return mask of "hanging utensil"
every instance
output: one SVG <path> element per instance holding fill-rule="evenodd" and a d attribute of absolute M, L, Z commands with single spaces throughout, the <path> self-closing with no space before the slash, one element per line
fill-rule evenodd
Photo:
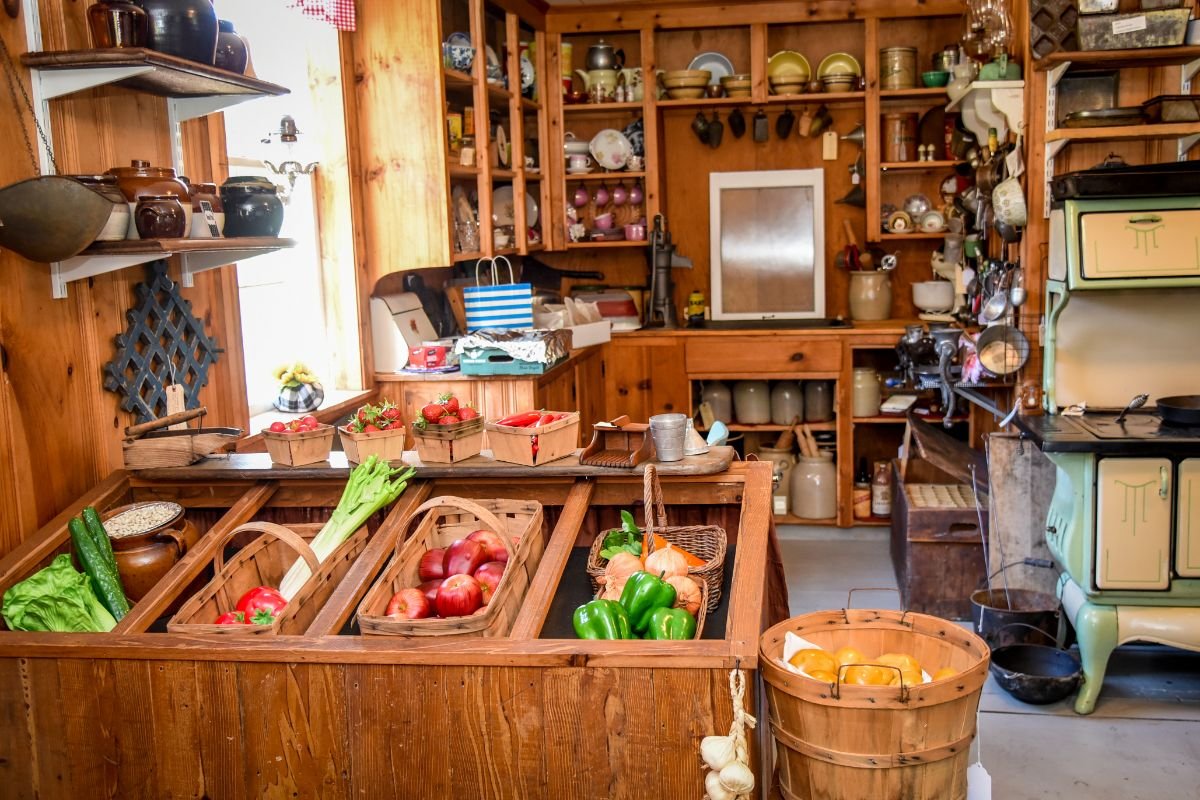
<path fill-rule="evenodd" d="M 779 139 L 786 139 L 791 133 L 796 120 L 795 116 L 789 108 L 785 107 L 784 112 L 776 119 L 776 134 Z"/>
<path fill-rule="evenodd" d="M 727 122 L 729 128 L 734 137 L 739 139 L 746 133 L 746 122 L 743 114 L 740 108 L 735 108 L 729 115 Z"/>
<path fill-rule="evenodd" d="M 753 138 L 756 143 L 766 143 L 769 139 L 769 125 L 767 116 L 764 110 L 760 108 L 756 113 L 753 119 Z"/>
<path fill-rule="evenodd" d="M 1009 298 L 1011 303 L 1014 308 L 1018 308 L 1022 306 L 1027 299 L 1027 291 L 1024 285 L 1023 274 L 1023 269 L 1017 266 L 1012 273 L 1011 287 L 1009 291 Z"/>
<path fill-rule="evenodd" d="M 849 133 L 838 137 L 843 141 L 848 141 L 856 143 L 861 147 L 863 147 L 865 143 L 865 129 L 864 125 L 860 123 Z"/>
<path fill-rule="evenodd" d="M 692 121 L 691 128 L 694 133 L 700 142 L 705 144 L 709 143 L 707 137 L 709 124 L 707 119 L 702 111 L 698 111 Z"/>
<path fill-rule="evenodd" d="M 1129 412 L 1135 410 L 1144 406 L 1149 398 L 1148 394 L 1137 394 L 1132 398 L 1124 409 L 1120 413 L 1114 421 L 1118 424 L 1123 424 L 1126 417 Z"/>
<path fill-rule="evenodd" d="M 849 270 L 858 270 L 862 268 L 859 259 L 859 252 L 855 236 L 849 219 L 843 219 L 843 227 L 847 238 L 847 242 L 844 252 L 844 258 L 845 268 Z"/>
<path fill-rule="evenodd" d="M 720 121 L 718 111 L 714 108 L 711 121 L 709 122 L 707 138 L 710 148 L 715 149 L 719 147 L 723 138 L 724 124 Z"/>

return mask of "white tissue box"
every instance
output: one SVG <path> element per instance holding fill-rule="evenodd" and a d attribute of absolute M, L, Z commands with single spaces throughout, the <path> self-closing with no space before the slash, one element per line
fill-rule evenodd
<path fill-rule="evenodd" d="M 571 349 L 580 349 L 588 346 L 602 344 L 611 340 L 612 323 L 608 319 L 595 322 L 566 327 L 566 330 L 570 332 L 571 338 Z"/>

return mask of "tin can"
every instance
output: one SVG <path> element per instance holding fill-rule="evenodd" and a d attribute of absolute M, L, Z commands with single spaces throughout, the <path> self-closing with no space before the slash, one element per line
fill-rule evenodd
<path fill-rule="evenodd" d="M 917 160 L 916 138 L 918 121 L 918 114 L 914 112 L 893 112 L 882 115 L 882 140 L 883 161 L 890 163 Z"/>
<path fill-rule="evenodd" d="M 451 151 L 456 151 L 460 148 L 463 135 L 463 115 L 458 112 L 450 112 L 446 114 L 447 128 L 447 135 Z"/>
<path fill-rule="evenodd" d="M 885 90 L 914 89 L 916 85 L 916 68 L 917 52 L 916 48 L 906 47 L 891 47 L 880 50 L 880 87 Z"/>

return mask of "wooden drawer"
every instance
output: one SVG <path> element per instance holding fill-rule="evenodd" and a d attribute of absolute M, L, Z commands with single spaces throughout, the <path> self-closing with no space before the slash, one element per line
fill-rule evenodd
<path fill-rule="evenodd" d="M 823 339 L 792 336 L 761 336 L 757 337 L 694 337 L 687 342 L 686 355 L 686 366 L 688 374 L 718 374 L 799 373 L 831 373 L 840 371 L 842 354 L 841 341 L 835 338 Z"/>

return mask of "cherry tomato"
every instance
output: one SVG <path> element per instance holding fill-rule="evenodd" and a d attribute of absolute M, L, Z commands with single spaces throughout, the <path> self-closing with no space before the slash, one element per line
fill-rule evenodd
<path fill-rule="evenodd" d="M 315 426 L 319 424 L 318 419 L 311 415 L 306 415 L 299 420 L 300 423 L 304 425 Z"/>
<path fill-rule="evenodd" d="M 269 426 L 268 430 L 277 433 L 286 431 L 286 426 L 283 422 L 279 421 L 275 421 Z"/>

